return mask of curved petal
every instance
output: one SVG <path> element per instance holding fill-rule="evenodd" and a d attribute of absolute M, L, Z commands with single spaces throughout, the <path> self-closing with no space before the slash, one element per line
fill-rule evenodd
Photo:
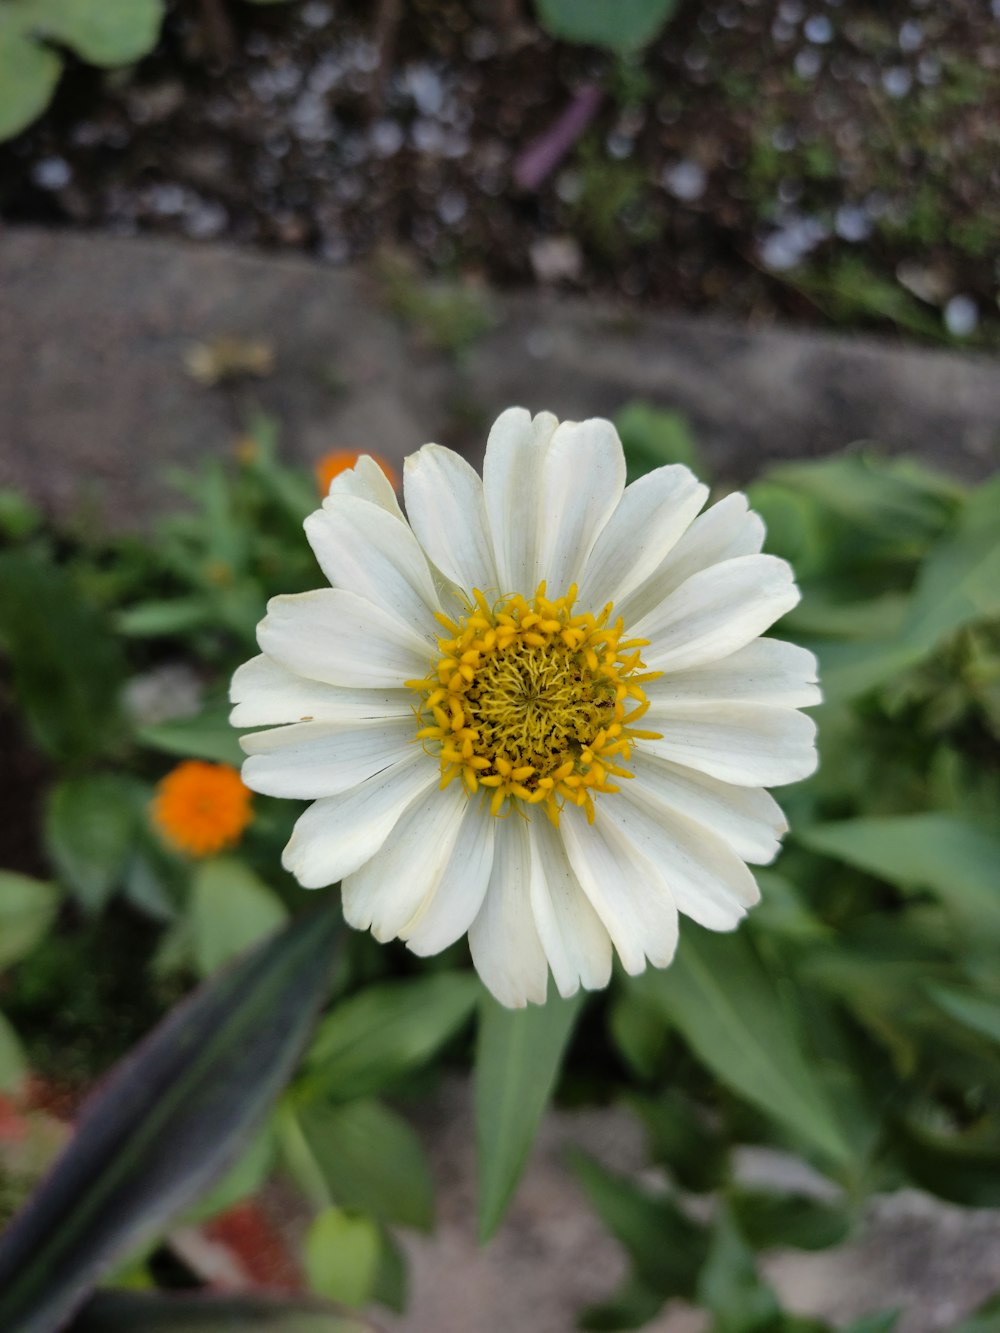
<path fill-rule="evenodd" d="M 512 408 L 501 414 L 490 431 L 483 466 L 484 497 L 502 596 L 519 591 L 530 598 L 537 585 L 536 571 L 539 539 L 540 485 L 542 462 L 557 425 L 555 416 L 544 412 L 533 419 L 524 408 Z"/>
<path fill-rule="evenodd" d="M 570 866 L 561 836 L 546 816 L 537 815 L 528 829 L 532 858 L 530 888 L 531 907 L 540 939 L 560 995 L 565 998 L 575 994 L 581 985 L 586 989 L 600 989 L 607 985 L 611 977 L 612 957 L 611 940 Z"/>
<path fill-rule="evenodd" d="M 664 733 L 659 740 L 643 740 L 644 751 L 739 786 L 776 786 L 799 781 L 814 772 L 818 762 L 815 747 L 815 724 L 803 713 L 758 704 L 691 703 L 657 712 L 651 724 Z M 653 716 L 651 710 L 644 722 Z"/>
<path fill-rule="evenodd" d="M 411 525 L 423 549 L 441 572 L 467 594 L 478 588 L 492 601 L 501 595 L 489 532 L 482 481 L 470 464 L 452 450 L 429 443 L 405 460 L 404 483 L 407 511 Z"/>
<path fill-rule="evenodd" d="M 749 510 L 746 497 L 741 493 L 733 493 L 721 500 L 695 519 L 654 573 L 617 608 L 628 627 L 648 614 L 693 574 L 719 562 L 760 552 L 765 534 L 764 524 L 757 514 Z"/>
<path fill-rule="evenodd" d="M 355 722 L 413 715 L 413 694 L 408 690 L 346 689 L 307 679 L 289 671 L 262 653 L 242 664 L 235 672 L 230 687 L 230 699 L 234 706 L 228 720 L 235 727 L 267 726 L 296 722 Z"/>
<path fill-rule="evenodd" d="M 579 584 L 579 603 L 582 609 L 597 611 L 609 602 L 617 604 L 656 570 L 694 520 L 708 496 L 708 487 L 700 483 L 686 466 L 678 464 L 658 468 L 630 484 L 597 540 L 584 568 Z"/>
<path fill-rule="evenodd" d="M 615 428 L 609 421 L 597 418 L 581 422 L 564 422 L 556 428 L 542 460 L 539 503 L 540 508 L 539 543 L 534 583 L 545 580 L 550 597 L 562 596 L 572 584 L 577 583 L 598 537 L 620 501 L 624 492 L 626 468 L 623 449 Z"/>
<path fill-rule="evenodd" d="M 242 773 L 244 783 L 258 793 L 282 798 L 313 799 L 342 793 L 404 759 L 414 744 L 414 723 L 412 717 L 349 726 L 337 723 L 299 723 L 241 737 L 241 744 L 250 757 L 244 762 Z"/>
<path fill-rule="evenodd" d="M 348 495 L 330 495 L 321 508 L 304 519 L 305 532 L 323 572 L 332 585 L 355 593 L 399 618 L 433 642 L 435 638 L 433 616 L 440 606 L 427 560 L 408 524 L 401 523 L 376 504 Z"/>
<path fill-rule="evenodd" d="M 516 816 L 497 821 L 492 872 L 483 904 L 469 930 L 469 943 L 474 964 L 485 985 L 500 1003 L 511 1008 L 524 1008 L 528 1002 L 545 1004 L 548 974 L 546 959 L 531 912 L 530 895 L 531 856 L 526 822 Z"/>
<path fill-rule="evenodd" d="M 748 867 L 723 841 L 705 828 L 678 814 L 661 801 L 650 799 L 646 791 L 629 782 L 620 794 L 606 804 L 606 815 L 641 854 L 659 867 L 679 911 L 712 930 L 733 929 L 748 907 L 759 901 L 759 890 Z"/>
<path fill-rule="evenodd" d="M 677 671 L 731 655 L 759 635 L 798 602 L 800 596 L 791 568 L 785 561 L 770 555 L 750 555 L 724 561 L 692 575 L 656 609 L 630 629 L 630 634 L 650 641 L 642 656 L 650 670 Z"/>
<path fill-rule="evenodd" d="M 451 857 L 435 889 L 428 895 L 412 920 L 399 933 L 413 953 L 422 956 L 433 955 L 454 943 L 466 933 L 482 907 L 493 867 L 495 834 L 498 821 L 485 813 L 477 802 L 468 801 Z"/>
<path fill-rule="evenodd" d="M 634 975 L 644 970 L 647 957 L 654 966 L 666 966 L 673 959 L 678 937 L 677 909 L 662 870 L 649 860 L 598 807 L 592 826 L 581 809 L 567 807 L 560 816 L 560 832 L 574 873 L 608 932 L 625 970 Z"/>
<path fill-rule="evenodd" d="M 640 790 L 648 802 L 681 815 L 721 838 L 744 860 L 757 864 L 766 864 L 773 860 L 779 850 L 781 837 L 787 830 L 787 822 L 777 802 L 762 788 L 736 786 L 652 755 L 637 752 L 633 756 L 634 778 L 627 790 Z"/>
<path fill-rule="evenodd" d="M 404 687 L 407 680 L 425 678 L 432 663 L 432 652 L 427 643 L 401 620 L 354 593 L 340 589 L 324 589 L 272 598 L 267 606 L 267 615 L 257 628 L 258 643 L 266 654 L 293 673 L 332 685 L 375 689 Z"/>
<path fill-rule="evenodd" d="M 381 466 L 370 455 L 361 455 L 353 468 L 343 471 L 333 478 L 327 495 L 351 495 L 378 505 L 401 521 L 405 521 L 393 488 Z"/>
<path fill-rule="evenodd" d="M 380 849 L 405 809 L 416 796 L 439 781 L 438 770 L 421 751 L 414 750 L 407 758 L 343 794 L 315 801 L 299 818 L 282 856 L 282 865 L 306 888 L 320 888 L 337 882 L 358 869 Z"/>
<path fill-rule="evenodd" d="M 436 784 L 416 798 L 403 813 L 379 850 L 355 872 L 344 879 L 342 893 L 344 915 L 349 924 L 359 929 L 370 929 L 377 940 L 384 942 L 401 934 L 418 913 L 425 898 L 434 893 L 452 857 L 461 824 L 470 800 L 460 783 L 453 783 L 443 791 Z"/>
<path fill-rule="evenodd" d="M 749 702 L 793 708 L 807 707 L 821 702 L 822 695 L 817 682 L 817 662 L 813 653 L 794 644 L 771 638 L 760 638 L 722 659 L 678 672 L 672 671 L 645 686 L 653 712 L 668 705 L 697 701 Z"/>

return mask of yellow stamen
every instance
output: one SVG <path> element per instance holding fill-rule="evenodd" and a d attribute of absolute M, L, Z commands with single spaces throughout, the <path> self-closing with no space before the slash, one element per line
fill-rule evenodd
<path fill-rule="evenodd" d="M 437 618 L 446 632 L 438 641 L 440 655 L 428 679 L 408 682 L 420 697 L 416 710 L 417 738 L 440 757 L 442 788 L 459 777 L 471 796 L 483 788 L 484 809 L 500 817 L 508 804 L 541 805 L 554 824 L 566 802 L 584 809 L 588 820 L 594 820 L 594 794 L 619 791 L 610 778 L 631 778 L 632 772 L 621 767 L 636 740 L 658 738 L 658 733 L 632 727 L 650 707 L 641 685 L 660 674 L 645 671 L 641 658 L 642 640 L 625 639 L 622 620 L 612 620 L 613 606 L 607 604 L 598 615 L 574 612 L 575 585 L 561 598 L 549 599 L 543 582 L 531 601 L 516 593 L 491 605 L 482 591 L 474 589 L 467 616 Z M 632 702 L 626 717 L 625 700 Z"/>

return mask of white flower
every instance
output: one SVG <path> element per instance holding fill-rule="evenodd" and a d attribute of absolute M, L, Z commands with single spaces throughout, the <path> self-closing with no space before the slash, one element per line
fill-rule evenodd
<path fill-rule="evenodd" d="M 787 824 L 765 787 L 803 779 L 815 768 L 814 725 L 797 709 L 819 701 L 814 657 L 802 648 L 760 635 L 799 600 L 787 563 L 760 553 L 765 528 L 736 493 L 700 514 L 708 493 L 685 466 L 665 466 L 626 487 L 624 454 L 613 426 L 605 420 L 558 424 L 554 416 L 511 409 L 499 417 L 490 434 L 482 479 L 457 453 L 428 444 L 405 463 L 406 520 L 382 471 L 368 458 L 335 479 L 321 509 L 305 520 L 306 533 L 331 588 L 272 599 L 257 635 L 262 653 L 235 672 L 233 725 L 272 727 L 245 737 L 244 782 L 261 794 L 314 800 L 297 823 L 283 862 L 306 888 L 341 882 L 345 918 L 383 941 L 399 936 L 417 955 L 435 954 L 468 933 L 473 960 L 487 987 L 508 1007 L 545 1001 L 549 968 L 562 995 L 608 984 L 614 948 L 629 973 L 670 963 L 676 948 L 679 911 L 712 930 L 731 930 L 760 894 L 746 863 L 770 862 Z"/>

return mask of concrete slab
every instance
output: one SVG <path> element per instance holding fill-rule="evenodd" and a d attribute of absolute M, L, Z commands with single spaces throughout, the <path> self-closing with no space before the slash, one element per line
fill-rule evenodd
<path fill-rule="evenodd" d="M 140 528 L 165 501 L 162 469 L 226 447 L 239 432 L 241 416 L 256 402 L 279 418 L 290 455 L 309 460 L 334 447 L 371 447 L 396 460 L 431 437 L 477 454 L 491 416 L 513 402 L 564 416 L 609 415 L 637 395 L 688 413 L 710 461 L 730 480 L 744 481 L 767 460 L 828 452 L 860 438 L 876 439 L 891 450 L 910 449 L 961 474 L 977 475 L 995 462 L 1000 438 L 1000 375 L 994 360 L 793 331 L 739 329 L 712 321 L 629 311 L 604 303 L 529 294 L 497 299 L 497 323 L 459 363 L 428 348 L 386 310 L 380 283 L 366 271 L 333 269 L 314 262 L 162 241 L 15 229 L 0 232 L 0 484 L 22 486 L 55 512 L 68 512 L 84 492 L 114 524 Z M 206 389 L 187 374 L 183 358 L 193 343 L 220 336 L 271 341 L 276 366 L 267 379 Z"/>

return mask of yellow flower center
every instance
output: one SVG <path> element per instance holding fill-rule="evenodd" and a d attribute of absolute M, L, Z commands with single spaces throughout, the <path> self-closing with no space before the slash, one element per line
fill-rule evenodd
<path fill-rule="evenodd" d="M 467 614 L 456 621 L 437 616 L 446 632 L 439 640 L 440 657 L 429 679 L 408 683 L 420 693 L 417 738 L 437 748 L 441 766 L 441 787 L 460 777 L 472 795 L 484 788 L 490 814 L 501 815 L 507 801 L 542 806 L 555 824 L 566 802 L 585 808 L 589 820 L 594 819 L 593 794 L 619 791 L 613 779 L 628 779 L 633 775 L 626 767 L 634 740 L 659 736 L 634 726 L 649 707 L 642 685 L 661 673 L 644 673 L 640 650 L 646 640 L 624 640 L 622 620 L 613 621 L 611 603 L 598 614 L 574 613 L 575 585 L 561 598 L 549 600 L 544 581 L 531 601 L 518 594 L 491 605 L 478 589 Z"/>

